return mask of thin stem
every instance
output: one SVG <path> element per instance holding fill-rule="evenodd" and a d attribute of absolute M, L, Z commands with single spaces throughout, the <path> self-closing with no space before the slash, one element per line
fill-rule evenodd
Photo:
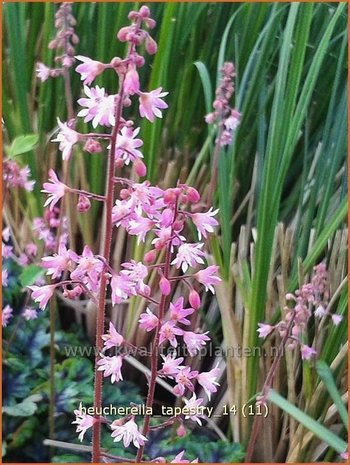
<path fill-rule="evenodd" d="M 119 129 L 122 111 L 123 91 L 125 75 L 120 77 L 119 93 L 116 98 L 118 99 L 115 106 L 115 125 L 112 132 L 111 143 L 108 159 L 107 172 L 107 179 L 105 195 L 106 199 L 104 216 L 105 216 L 103 254 L 104 259 L 108 263 L 110 262 L 112 235 L 113 226 L 112 221 L 112 212 L 114 200 L 114 190 L 115 152 L 117 137 Z M 94 397 L 94 412 L 99 411 L 102 404 L 102 388 L 103 376 L 102 372 L 97 370 L 98 366 L 97 363 L 100 359 L 100 353 L 103 348 L 103 342 L 102 338 L 104 327 L 107 281 L 107 276 L 104 272 L 101 278 L 99 296 L 99 301 L 97 313 L 96 332 L 96 347 Z M 101 433 L 101 424 L 97 422 L 93 425 L 92 442 L 92 463 L 100 463 L 101 451 L 100 441 Z"/>

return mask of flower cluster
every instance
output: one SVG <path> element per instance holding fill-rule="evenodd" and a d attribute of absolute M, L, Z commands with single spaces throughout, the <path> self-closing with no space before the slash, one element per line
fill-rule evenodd
<path fill-rule="evenodd" d="M 220 146 L 223 146 L 232 144 L 232 137 L 235 130 L 239 124 L 241 115 L 238 111 L 230 106 L 230 100 L 234 92 L 233 78 L 235 77 L 235 69 L 233 63 L 227 61 L 220 70 L 222 77 L 219 86 L 216 90 L 216 98 L 213 103 L 214 112 L 207 114 L 204 120 L 209 124 L 217 123 L 219 128 L 217 144 L 218 142 Z"/>
<path fill-rule="evenodd" d="M 15 160 L 7 159 L 3 160 L 3 177 L 4 185 L 6 189 L 15 188 L 22 188 L 29 192 L 33 190 L 35 181 L 29 179 L 30 174 L 30 170 L 28 166 L 21 168 Z"/>
<path fill-rule="evenodd" d="M 329 296 L 328 274 L 325 263 L 320 263 L 314 267 L 314 274 L 310 282 L 303 285 L 293 293 L 286 294 L 286 300 L 293 303 L 291 307 L 285 307 L 285 318 L 273 326 L 265 323 L 259 323 L 259 336 L 264 338 L 276 330 L 282 338 L 287 337 L 287 347 L 293 350 L 299 346 L 302 359 L 309 360 L 318 353 L 312 346 L 305 344 L 307 325 L 312 315 L 319 319 L 329 316 L 334 325 L 338 325 L 342 320 L 342 316 L 331 312 L 327 309 Z"/>
<path fill-rule="evenodd" d="M 62 75 L 64 68 L 70 68 L 74 63 L 75 45 L 79 43 L 79 38 L 75 33 L 74 28 L 76 21 L 72 13 L 72 5 L 69 3 L 62 3 L 57 11 L 55 15 L 55 27 L 57 31 L 55 38 L 49 43 L 49 48 L 59 50 L 59 54 L 55 57 L 55 61 L 61 64 L 62 68 L 55 68 L 51 69 L 42 63 L 38 63 L 36 71 L 37 73 L 37 77 L 43 82 L 50 78 L 54 78 Z"/>

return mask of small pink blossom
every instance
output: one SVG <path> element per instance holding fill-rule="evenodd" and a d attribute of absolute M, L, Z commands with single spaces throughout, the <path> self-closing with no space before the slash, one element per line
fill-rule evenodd
<path fill-rule="evenodd" d="M 13 309 L 8 305 L 6 305 L 2 310 L 2 326 L 5 327 L 6 327 L 13 315 Z"/>
<path fill-rule="evenodd" d="M 220 373 L 219 367 L 218 369 L 217 365 L 216 367 L 208 372 L 203 372 L 198 374 L 197 378 L 198 382 L 204 389 L 210 401 L 211 397 L 211 393 L 213 393 L 217 391 L 217 387 L 215 386 L 219 386 L 219 383 L 215 381 Z"/>
<path fill-rule="evenodd" d="M 157 316 L 154 315 L 148 307 L 145 312 L 147 313 L 142 313 L 140 316 L 139 322 L 140 324 L 140 328 L 144 329 L 148 332 L 151 331 L 156 328 L 158 324 L 158 320 Z"/>
<path fill-rule="evenodd" d="M 180 365 L 183 362 L 184 358 L 182 357 L 176 358 L 176 353 L 172 353 L 174 354 L 169 354 L 165 356 L 161 354 L 162 359 L 163 357 L 163 361 L 162 368 L 157 372 L 161 375 L 167 376 L 172 378 L 172 377 L 177 375 L 181 369 L 185 367 Z"/>
<path fill-rule="evenodd" d="M 340 315 L 336 314 L 332 314 L 331 316 L 333 324 L 336 326 L 338 326 L 340 324 L 343 319 L 344 318 Z"/>
<path fill-rule="evenodd" d="M 9 245 L 7 245 L 2 242 L 2 257 L 5 259 L 10 258 L 13 252 L 13 247 Z"/>
<path fill-rule="evenodd" d="M 126 262 L 121 265 L 125 268 L 119 273 L 128 277 L 134 284 L 136 292 L 144 293 L 148 295 L 150 292 L 149 286 L 144 283 L 144 279 L 148 276 L 148 268 L 141 262 L 137 262 L 134 260 L 129 261 L 131 262 Z"/>
<path fill-rule="evenodd" d="M 144 92 L 139 92 L 139 99 L 140 107 L 139 105 L 140 116 L 147 118 L 151 122 L 155 121 L 155 117 L 162 118 L 162 112 L 158 109 L 166 109 L 168 106 L 161 98 L 165 97 L 169 92 L 162 92 L 162 87 L 160 87 L 148 93 Z"/>
<path fill-rule="evenodd" d="M 55 254 L 52 256 L 43 257 L 42 260 L 41 266 L 48 269 L 46 275 L 52 275 L 52 278 L 55 279 L 60 277 L 64 271 L 69 270 L 71 263 L 71 253 L 66 247 L 64 243 L 60 243 L 58 249 L 58 254 Z"/>
<path fill-rule="evenodd" d="M 136 295 L 135 284 L 127 275 L 123 274 L 115 274 L 112 276 L 111 283 L 112 293 L 111 297 L 113 305 L 120 304 L 124 300 L 126 300 L 133 295 Z"/>
<path fill-rule="evenodd" d="M 116 160 L 120 159 L 124 161 L 127 166 L 130 162 L 134 162 L 136 159 L 143 158 L 143 154 L 137 149 L 143 145 L 143 141 L 135 137 L 139 134 L 140 128 L 133 129 L 129 127 L 124 126 L 121 130 L 117 138 L 116 145 L 115 156 L 116 154 Z"/>
<path fill-rule="evenodd" d="M 198 459 L 196 459 L 190 462 L 189 460 L 183 459 L 183 456 L 185 452 L 184 450 L 177 454 L 176 457 L 169 463 L 198 463 Z"/>
<path fill-rule="evenodd" d="M 84 117 L 84 121 L 87 122 L 92 121 L 92 125 L 95 129 L 99 124 L 105 126 L 113 126 L 115 122 L 114 110 L 115 106 L 115 96 L 113 95 L 108 96 L 105 92 L 105 89 L 98 86 L 90 88 L 84 85 L 84 91 L 87 97 L 88 98 L 82 98 L 78 100 L 78 104 L 86 108 L 80 110 L 77 116 L 80 117 Z"/>
<path fill-rule="evenodd" d="M 118 347 L 123 343 L 124 339 L 122 335 L 118 333 L 114 326 L 112 322 L 110 322 L 109 325 L 109 329 L 107 334 L 102 335 L 102 339 L 105 340 L 104 345 L 106 349 L 109 349 L 113 347 Z"/>
<path fill-rule="evenodd" d="M 79 55 L 74 57 L 83 63 L 76 67 L 76 72 L 81 73 L 81 80 L 83 80 L 85 85 L 90 85 L 96 77 L 104 71 L 105 67 L 106 66 L 102 63 L 83 56 Z"/>
<path fill-rule="evenodd" d="M 5 242 L 8 242 L 11 236 L 11 232 L 9 227 L 8 226 L 6 227 L 2 230 L 2 237 Z"/>
<path fill-rule="evenodd" d="M 74 271 L 72 271 L 70 276 L 72 280 L 79 280 L 83 281 L 86 286 L 93 292 L 98 292 L 100 278 L 104 268 L 104 265 L 101 260 L 94 255 L 91 249 L 87 246 L 85 246 L 81 257 L 72 251 L 69 251 L 70 258 L 77 264 L 77 266 Z"/>
<path fill-rule="evenodd" d="M 175 259 L 170 263 L 173 264 L 178 268 L 182 267 L 181 268 L 184 273 L 188 270 L 188 267 L 194 267 L 197 263 L 204 264 L 202 257 L 206 254 L 201 250 L 204 244 L 203 243 L 195 244 L 186 243 L 181 245 L 180 245 Z"/>
<path fill-rule="evenodd" d="M 182 335 L 184 331 L 179 328 L 177 328 L 173 322 L 166 322 L 161 326 L 159 344 L 162 344 L 165 340 L 169 341 L 172 346 L 176 347 L 178 343 L 176 337 L 178 335 Z"/>
<path fill-rule="evenodd" d="M 59 148 L 62 152 L 62 160 L 66 160 L 70 159 L 73 147 L 80 139 L 80 134 L 74 130 L 69 127 L 67 123 L 62 123 L 58 117 L 57 119 L 60 131 L 57 135 L 56 139 L 53 139 L 52 142 L 59 142 Z"/>
<path fill-rule="evenodd" d="M 138 216 L 138 217 L 132 220 L 130 220 L 129 225 L 127 229 L 129 234 L 138 236 L 137 237 L 137 241 L 139 245 L 140 242 L 145 242 L 146 236 L 146 234 L 150 231 L 151 231 L 154 226 L 154 221 L 153 221 L 148 218 L 142 217 L 143 216 Z"/>
<path fill-rule="evenodd" d="M 326 309 L 320 304 L 316 309 L 314 313 L 315 316 L 319 318 L 320 318 L 326 315 L 327 313 Z"/>
<path fill-rule="evenodd" d="M 347 450 L 343 452 L 340 454 L 340 456 L 341 458 L 347 461 L 348 461 L 349 457 L 349 454 Z"/>
<path fill-rule="evenodd" d="M 8 271 L 6 269 L 2 269 L 2 285 L 3 287 L 7 287 L 8 285 Z"/>
<path fill-rule="evenodd" d="M 193 393 L 193 396 L 189 399 L 184 399 L 185 404 L 185 408 L 187 408 L 189 412 L 189 413 L 185 414 L 185 419 L 189 419 L 196 422 L 201 426 L 202 425 L 201 418 L 204 418 L 204 415 L 199 413 L 200 411 L 199 407 L 203 402 L 204 399 L 200 398 L 197 399 L 195 393 Z"/>
<path fill-rule="evenodd" d="M 36 319 L 38 316 L 37 312 L 34 308 L 28 307 L 24 309 L 22 313 L 23 318 L 28 321 L 31 320 Z"/>
<path fill-rule="evenodd" d="M 44 310 L 48 302 L 52 297 L 55 291 L 56 287 L 55 285 L 36 286 L 34 285 L 32 286 L 28 286 L 28 288 L 32 290 L 31 298 L 36 302 L 39 304 L 39 309 Z"/>
<path fill-rule="evenodd" d="M 196 333 L 189 331 L 183 331 L 183 338 L 189 352 L 191 356 L 194 356 L 201 348 L 202 347 L 206 345 L 206 341 L 208 341 L 211 339 L 207 336 L 208 332 L 208 331 L 204 333 Z"/>
<path fill-rule="evenodd" d="M 41 81 L 42 82 L 46 81 L 50 76 L 51 75 L 50 71 L 52 70 L 42 63 L 38 62 L 37 65 L 36 70 L 37 76 Z"/>
<path fill-rule="evenodd" d="M 184 308 L 183 306 L 184 302 L 184 298 L 183 297 L 179 297 L 175 303 L 170 303 L 170 308 L 171 320 L 177 323 L 180 323 L 186 325 L 190 325 L 191 321 L 186 318 L 186 316 L 190 315 L 194 312 L 194 308 Z"/>
<path fill-rule="evenodd" d="M 133 418 L 124 424 L 120 426 L 120 420 L 116 420 L 110 425 L 113 431 L 110 435 L 114 438 L 114 442 L 118 442 L 122 440 L 125 447 L 129 447 L 131 441 L 135 447 L 140 448 L 141 444 L 143 446 L 147 440 L 147 438 L 141 434 L 136 423 Z"/>
<path fill-rule="evenodd" d="M 87 430 L 92 427 L 94 423 L 95 423 L 99 420 L 98 419 L 93 417 L 93 416 L 82 413 L 82 405 L 81 403 L 78 411 L 78 409 L 74 410 L 74 413 L 76 417 L 76 420 L 71 423 L 73 424 L 77 424 L 76 432 L 80 432 L 79 436 L 78 436 L 81 442 L 83 441 L 83 438 Z"/>
<path fill-rule="evenodd" d="M 300 352 L 301 350 L 301 356 L 303 360 L 309 360 L 314 356 L 317 354 L 316 350 L 304 344 L 302 344 L 301 347 Z"/>
<path fill-rule="evenodd" d="M 163 276 L 162 276 L 159 282 L 159 287 L 161 294 L 166 296 L 170 295 L 171 291 L 171 287 L 170 282 L 168 279 Z"/>
<path fill-rule="evenodd" d="M 262 323 L 258 323 L 259 328 L 258 329 L 259 337 L 263 338 L 267 337 L 273 330 L 274 328 L 275 327 L 268 324 Z"/>
<path fill-rule="evenodd" d="M 210 232 L 210 233 L 214 232 L 214 227 L 218 225 L 218 221 L 212 217 L 218 213 L 218 209 L 213 211 L 212 206 L 207 213 L 192 213 L 191 216 L 193 222 L 197 228 L 199 240 L 203 237 L 207 238 L 207 233 Z"/>
<path fill-rule="evenodd" d="M 215 290 L 213 286 L 219 284 L 221 281 L 220 277 L 217 275 L 219 268 L 219 267 L 215 265 L 212 265 L 208 267 L 195 273 L 193 276 L 196 280 L 205 286 L 206 291 L 210 290 L 213 294 L 215 294 Z"/>
<path fill-rule="evenodd" d="M 128 70 L 125 76 L 124 85 L 124 91 L 126 94 L 133 95 L 139 92 L 140 88 L 139 75 L 136 69 L 135 63 L 134 65 L 133 63 L 129 65 Z"/>
<path fill-rule="evenodd" d="M 173 390 L 174 394 L 178 396 L 182 396 L 184 393 L 186 388 L 188 388 L 192 393 L 194 390 L 194 386 L 191 380 L 192 379 L 197 377 L 198 375 L 198 371 L 191 371 L 191 367 L 185 367 L 180 369 L 176 376 L 175 380 L 177 384 L 174 386 Z"/>
<path fill-rule="evenodd" d="M 105 356 L 98 361 L 97 364 L 99 366 L 98 371 L 104 371 L 104 377 L 111 376 L 111 381 L 112 385 L 116 380 L 118 382 L 123 379 L 121 371 L 122 363 L 122 356 L 112 356 L 114 357 Z"/>
<path fill-rule="evenodd" d="M 189 298 L 189 302 L 192 307 L 196 310 L 197 310 L 200 308 L 201 304 L 201 299 L 197 291 L 193 289 L 190 291 Z"/>

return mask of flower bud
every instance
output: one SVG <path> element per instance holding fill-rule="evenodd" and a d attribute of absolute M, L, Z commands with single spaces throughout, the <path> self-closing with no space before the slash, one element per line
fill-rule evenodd
<path fill-rule="evenodd" d="M 85 213 L 86 212 L 90 209 L 91 205 L 90 201 L 87 196 L 83 195 L 84 194 L 79 194 L 79 196 L 77 206 L 77 211 L 81 213 Z"/>
<path fill-rule="evenodd" d="M 178 193 L 178 189 L 170 188 L 165 191 L 163 199 L 165 204 L 170 205 L 175 203 L 177 198 Z"/>
<path fill-rule="evenodd" d="M 148 18 L 150 15 L 150 10 L 147 6 L 143 5 L 143 7 L 142 5 L 139 11 L 140 16 L 143 18 Z"/>
<path fill-rule="evenodd" d="M 121 28 L 117 34 L 117 38 L 122 42 L 124 42 L 128 40 L 128 36 L 132 30 L 129 25 L 125 27 Z"/>
<path fill-rule="evenodd" d="M 102 152 L 102 148 L 101 144 L 97 141 L 91 138 L 88 138 L 84 146 L 84 150 L 92 154 Z"/>
<path fill-rule="evenodd" d="M 177 436 L 180 437 L 184 437 L 186 434 L 186 430 L 185 426 L 181 423 L 178 428 L 176 432 L 177 432 Z"/>
<path fill-rule="evenodd" d="M 122 189 L 120 192 L 120 198 L 124 200 L 128 198 L 129 198 L 130 194 L 128 189 Z"/>
<path fill-rule="evenodd" d="M 200 199 L 200 195 L 196 189 L 192 187 L 188 187 L 187 190 L 187 197 L 189 202 L 194 203 L 198 203 Z"/>
<path fill-rule="evenodd" d="M 149 250 L 144 256 L 144 261 L 146 264 L 150 264 L 154 262 L 156 258 L 157 254 L 155 250 Z"/>
<path fill-rule="evenodd" d="M 151 55 L 155 54 L 157 51 L 157 44 L 153 38 L 149 35 L 147 35 L 145 42 L 145 47 L 147 52 Z"/>
<path fill-rule="evenodd" d="M 192 308 L 193 308 L 196 310 L 200 308 L 201 304 L 201 300 L 199 295 L 198 292 L 193 289 L 192 289 L 189 295 L 189 302 Z"/>
<path fill-rule="evenodd" d="M 133 165 L 136 173 L 138 177 L 143 177 L 147 174 L 147 170 L 146 166 L 141 159 L 136 159 Z"/>
<path fill-rule="evenodd" d="M 159 283 L 159 287 L 162 294 L 163 295 L 168 296 L 171 292 L 171 286 L 169 280 L 162 276 Z"/>
<path fill-rule="evenodd" d="M 116 159 L 115 160 L 115 167 L 117 168 L 121 168 L 123 167 L 125 163 L 123 159 L 119 158 L 118 158 Z"/>

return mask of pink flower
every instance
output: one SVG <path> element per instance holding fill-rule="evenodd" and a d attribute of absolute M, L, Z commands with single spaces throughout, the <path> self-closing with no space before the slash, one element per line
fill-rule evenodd
<path fill-rule="evenodd" d="M 124 85 L 124 91 L 126 94 L 133 95 L 139 92 L 140 88 L 139 76 L 135 66 L 133 63 L 129 65 L 128 70 L 125 76 Z"/>
<path fill-rule="evenodd" d="M 136 295 L 135 284 L 136 283 L 132 282 L 128 276 L 124 274 L 115 275 L 115 273 L 112 277 L 111 282 L 112 293 L 111 297 L 113 305 L 119 304 L 124 300 L 126 300 L 133 295 Z"/>
<path fill-rule="evenodd" d="M 197 228 L 199 240 L 201 240 L 202 234 L 207 239 L 207 232 L 214 232 L 214 227 L 218 225 L 218 221 L 212 217 L 218 213 L 218 209 L 214 211 L 212 207 L 211 207 L 208 212 L 204 213 L 196 213 L 190 214 L 193 222 Z"/>
<path fill-rule="evenodd" d="M 78 117 L 84 117 L 84 121 L 88 122 L 92 120 L 92 125 L 95 129 L 99 124 L 105 126 L 113 126 L 115 123 L 114 111 L 115 107 L 115 95 L 108 96 L 105 92 L 105 89 L 98 86 L 90 88 L 84 85 L 84 92 L 88 98 L 82 98 L 78 100 L 78 104 L 86 108 L 78 112 Z"/>
<path fill-rule="evenodd" d="M 220 373 L 220 371 L 218 367 L 216 365 L 216 367 L 208 372 L 203 372 L 198 374 L 197 379 L 199 384 L 203 387 L 205 391 L 208 396 L 209 400 L 211 399 L 211 393 L 213 393 L 217 391 L 216 385 L 217 387 L 220 383 L 216 382 L 216 379 Z"/>
<path fill-rule="evenodd" d="M 163 363 L 162 368 L 157 372 L 161 375 L 172 377 L 178 374 L 180 370 L 181 369 L 186 367 L 180 365 L 184 359 L 183 357 L 176 358 L 176 353 L 172 353 L 174 354 L 169 354 L 165 356 L 161 354 L 161 356 L 163 359 Z"/>
<path fill-rule="evenodd" d="M 326 309 L 321 305 L 319 305 L 316 309 L 314 313 L 314 315 L 319 318 L 320 318 L 326 315 L 327 313 Z"/>
<path fill-rule="evenodd" d="M 334 325 L 337 326 L 338 326 L 343 319 L 344 318 L 340 315 L 336 314 L 332 314 L 331 317 Z"/>
<path fill-rule="evenodd" d="M 197 291 L 193 289 L 190 291 L 189 298 L 189 302 L 192 307 L 196 310 L 197 310 L 200 308 L 201 304 L 201 300 L 199 295 Z"/>
<path fill-rule="evenodd" d="M 118 442 L 122 440 L 125 447 L 129 446 L 131 442 L 138 448 L 142 445 L 144 445 L 147 438 L 141 434 L 136 423 L 133 418 L 124 424 L 120 426 L 120 420 L 116 420 L 110 425 L 113 431 L 110 435 L 114 438 L 114 442 Z"/>
<path fill-rule="evenodd" d="M 111 381 L 112 385 L 116 380 L 118 382 L 123 379 L 121 371 L 122 363 L 122 356 L 115 356 L 111 357 L 107 356 L 100 359 L 97 363 L 99 366 L 98 371 L 104 371 L 104 377 L 111 376 Z"/>
<path fill-rule="evenodd" d="M 198 459 L 196 459 L 190 462 L 189 460 L 182 459 L 183 456 L 185 452 L 184 450 L 177 454 L 176 457 L 169 463 L 198 463 Z"/>
<path fill-rule="evenodd" d="M 74 130 L 69 127 L 67 123 L 62 123 L 58 117 L 57 119 L 60 130 L 61 131 L 57 134 L 57 138 L 52 140 L 52 142 L 59 142 L 59 148 L 62 152 L 62 160 L 66 160 L 70 159 L 73 147 L 79 140 L 80 134 Z"/>
<path fill-rule="evenodd" d="M 204 264 L 202 257 L 206 254 L 200 249 L 203 247 L 203 243 L 195 244 L 186 243 L 181 245 L 180 245 L 175 259 L 170 263 L 175 265 L 177 269 L 181 267 L 183 272 L 185 273 L 190 265 L 190 267 L 195 267 L 197 263 Z"/>
<path fill-rule="evenodd" d="M 81 74 L 81 80 L 83 80 L 85 85 L 90 85 L 96 77 L 104 71 L 105 65 L 102 63 L 80 55 L 74 57 L 83 63 L 76 67 L 76 71 Z"/>
<path fill-rule="evenodd" d="M 68 251 L 64 243 L 60 243 L 58 250 L 58 254 L 55 254 L 52 256 L 43 257 L 42 260 L 41 266 L 48 269 L 46 275 L 52 275 L 53 279 L 59 278 L 63 272 L 69 269 L 71 264 L 71 256 L 70 251 Z"/>
<path fill-rule="evenodd" d="M 162 118 L 162 112 L 158 109 L 164 109 L 169 106 L 160 98 L 167 96 L 169 92 L 162 92 L 162 87 L 160 87 L 148 93 L 144 92 L 139 92 L 139 102 L 140 104 L 139 109 L 141 117 L 146 117 L 149 121 L 153 122 L 156 117 Z"/>
<path fill-rule="evenodd" d="M 10 319 L 12 318 L 13 310 L 9 305 L 6 305 L 2 310 L 2 326 L 5 327 L 6 327 Z"/>
<path fill-rule="evenodd" d="M 142 262 L 138 262 L 131 260 L 130 262 L 126 262 L 121 265 L 125 268 L 119 273 L 128 277 L 134 283 L 136 291 L 144 293 L 148 295 L 150 291 L 149 287 L 142 281 L 147 277 L 148 273 L 148 269 Z"/>
<path fill-rule="evenodd" d="M 76 262 L 78 266 L 72 271 L 70 276 L 72 280 L 79 280 L 83 281 L 86 286 L 93 292 L 97 292 L 98 290 L 100 278 L 104 268 L 104 266 L 101 260 L 95 257 L 93 253 L 89 247 L 85 245 L 81 257 L 72 251 L 69 251 L 70 257 L 72 261 Z"/>
<path fill-rule="evenodd" d="M 44 310 L 49 300 L 53 295 L 55 291 L 56 286 L 54 285 L 49 285 L 41 286 L 41 287 L 33 285 L 34 286 L 27 286 L 28 288 L 32 290 L 31 298 L 36 302 L 39 304 L 39 308 L 43 310 Z"/>
<path fill-rule="evenodd" d="M 177 345 L 176 335 L 182 335 L 184 331 L 178 328 L 177 328 L 173 322 L 166 322 L 161 326 L 160 333 L 159 345 L 163 343 L 164 341 L 168 340 L 173 347 L 176 347 Z"/>
<path fill-rule="evenodd" d="M 192 308 L 183 308 L 184 299 L 183 297 L 179 297 L 175 303 L 170 303 L 170 306 L 171 320 L 175 322 L 184 324 L 185 325 L 190 325 L 190 321 L 184 317 L 192 314 L 195 310 Z"/>
<path fill-rule="evenodd" d="M 123 225 L 121 226 L 126 227 L 129 225 L 129 221 L 128 216 L 132 213 L 133 209 L 131 205 L 129 203 L 119 199 L 115 200 L 115 205 L 112 210 L 112 222 L 117 226 Z"/>
<path fill-rule="evenodd" d="M 106 349 L 109 349 L 113 347 L 118 347 L 123 343 L 124 339 L 122 335 L 117 332 L 111 321 L 109 324 L 109 329 L 107 334 L 102 335 L 102 339 L 105 341 L 104 345 Z"/>
<path fill-rule="evenodd" d="M 301 346 L 301 356 L 303 360 L 310 360 L 313 356 L 317 354 L 316 350 L 313 349 L 313 348 L 303 344 Z"/>
<path fill-rule="evenodd" d="M 191 356 L 194 356 L 201 348 L 202 347 L 206 345 L 206 341 L 208 341 L 211 339 L 207 336 L 208 332 L 208 331 L 204 333 L 196 333 L 189 331 L 183 331 L 183 335 L 184 341 Z"/>
<path fill-rule="evenodd" d="M 76 420 L 71 423 L 73 424 L 77 424 L 76 432 L 80 432 L 79 436 L 78 436 L 81 442 L 82 442 L 84 436 L 87 430 L 92 427 L 94 423 L 95 423 L 99 420 L 98 419 L 93 417 L 93 416 L 82 413 L 82 404 L 80 404 L 79 410 L 74 410 L 74 413 L 76 417 Z"/>
<path fill-rule="evenodd" d="M 37 62 L 37 66 L 36 70 L 37 76 L 41 81 L 42 82 L 46 81 L 50 76 L 50 71 L 52 70 L 42 63 L 39 62 L 38 64 Z"/>
<path fill-rule="evenodd" d="M 138 216 L 138 217 L 132 220 L 130 220 L 129 225 L 127 229 L 129 234 L 138 236 L 137 239 L 138 245 L 141 241 L 145 242 L 146 235 L 154 226 L 154 222 L 148 218 L 142 217 L 143 216 Z"/>
<path fill-rule="evenodd" d="M 115 156 L 116 154 L 116 160 L 120 159 L 124 160 L 124 161 L 127 166 L 130 162 L 134 162 L 136 159 L 143 158 L 143 154 L 137 149 L 143 145 L 143 140 L 136 138 L 140 130 L 140 128 L 133 129 L 129 127 L 124 126 L 121 130 L 117 138 L 116 145 Z"/>
<path fill-rule="evenodd" d="M 258 323 L 259 328 L 257 330 L 258 334 L 259 332 L 259 337 L 264 338 L 268 336 L 274 328 L 275 327 L 268 324 L 262 323 Z"/>
<path fill-rule="evenodd" d="M 204 418 L 204 415 L 199 413 L 200 409 L 199 408 L 201 404 L 202 404 L 204 399 L 200 398 L 197 399 L 195 393 L 193 393 L 193 396 L 189 399 L 185 399 L 184 398 L 185 406 L 189 411 L 189 413 L 185 414 L 185 419 L 191 419 L 189 420 L 195 421 L 200 425 L 202 425 L 200 418 Z"/>
<path fill-rule="evenodd" d="M 6 259 L 10 257 L 11 257 L 13 251 L 13 247 L 8 245 L 4 244 L 4 242 L 2 242 L 2 256 L 5 260 Z"/>
<path fill-rule="evenodd" d="M 29 321 L 30 320 L 36 319 L 38 317 L 37 312 L 34 308 L 26 307 L 22 313 L 22 317 L 23 316 L 25 320 Z"/>
<path fill-rule="evenodd" d="M 211 266 L 199 271 L 192 276 L 199 282 L 205 286 L 206 291 L 210 290 L 215 295 L 215 291 L 213 286 L 218 284 L 222 281 L 221 280 L 217 275 L 219 268 L 219 267 L 215 265 L 211 265 Z"/>
<path fill-rule="evenodd" d="M 341 458 L 347 461 L 348 461 L 349 455 L 347 450 L 343 452 L 340 454 L 340 456 Z"/>
<path fill-rule="evenodd" d="M 158 318 L 153 314 L 149 308 L 146 308 L 146 313 L 142 313 L 140 316 L 139 322 L 140 324 L 140 328 L 144 329 L 148 332 L 151 331 L 157 327 L 158 323 Z"/>
<path fill-rule="evenodd" d="M 11 232 L 9 227 L 8 226 L 2 230 L 2 237 L 5 242 L 8 242 L 11 236 Z"/>
<path fill-rule="evenodd" d="M 181 368 L 177 374 L 175 379 L 177 384 L 174 386 L 173 390 L 174 394 L 178 396 L 182 396 L 185 392 L 185 388 L 187 388 L 192 392 L 194 391 L 194 387 L 192 381 L 191 383 L 191 379 L 196 378 L 198 374 L 198 371 L 191 371 L 191 367 L 183 367 L 185 368 Z"/>

